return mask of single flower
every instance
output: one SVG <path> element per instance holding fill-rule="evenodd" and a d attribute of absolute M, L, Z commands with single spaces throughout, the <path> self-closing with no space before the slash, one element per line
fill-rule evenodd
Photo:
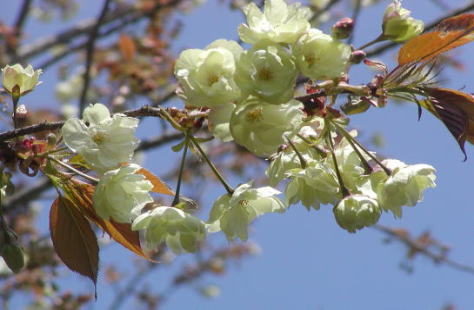
<path fill-rule="evenodd" d="M 242 54 L 238 63 L 235 80 L 241 89 L 245 98 L 249 94 L 259 98 L 270 103 L 277 104 L 288 102 L 293 96 L 296 77 L 298 73 L 293 58 L 286 49 L 278 45 L 265 45 L 257 45 Z"/>
<path fill-rule="evenodd" d="M 175 76 L 178 81 L 181 88 L 178 95 L 185 100 L 186 104 L 199 107 L 213 107 L 218 105 L 230 103 L 239 99 L 242 93 L 234 80 L 234 76 L 236 68 L 236 64 L 243 50 L 236 42 L 224 40 L 216 40 L 203 50 L 199 49 L 188 49 L 182 52 L 176 62 L 174 70 Z"/>
<path fill-rule="evenodd" d="M 386 160 L 382 163 L 387 163 L 387 166 L 392 169 L 392 173 L 385 181 L 382 186 L 378 187 L 378 193 L 382 208 L 387 211 L 391 211 L 395 217 L 401 217 L 402 213 L 401 206 L 414 206 L 423 199 L 423 192 L 428 188 L 436 186 L 435 179 L 436 179 L 435 172 L 436 171 L 431 165 L 423 164 L 407 165 L 399 161 L 390 160 Z"/>
<path fill-rule="evenodd" d="M 303 122 L 304 114 L 302 110 L 304 106 L 298 101 L 293 99 L 284 104 L 274 105 L 252 97 L 237 106 L 233 113 L 230 123 L 230 129 L 235 142 L 243 146 L 258 156 L 268 156 L 276 152 L 279 146 L 286 142 L 285 137 L 292 138 L 299 130 Z"/>
<path fill-rule="evenodd" d="M 248 239 L 248 226 L 254 219 L 266 213 L 273 212 L 282 212 L 286 210 L 286 205 L 276 197 L 280 192 L 271 187 L 252 188 L 250 182 L 237 187 L 232 195 L 228 194 L 223 195 L 217 199 L 213 205 L 210 215 L 208 229 L 211 233 L 221 230 L 226 234 L 228 240 L 233 240 L 237 237 L 244 241 Z"/>
<path fill-rule="evenodd" d="M 401 6 L 401 2 L 397 0 L 388 5 L 384 13 L 382 28 L 384 38 L 396 42 L 402 42 L 410 39 L 422 33 L 424 29 L 424 25 L 423 21 L 415 19 L 410 16 L 411 12 Z"/>
<path fill-rule="evenodd" d="M 96 104 L 88 106 L 84 111 L 83 120 L 72 118 L 66 121 L 62 128 L 62 133 L 65 144 L 73 151 L 83 156 L 86 161 L 95 169 L 101 172 L 118 167 L 120 163 L 129 162 L 132 158 L 134 151 L 137 146 L 139 141 L 135 136 L 135 131 L 138 125 L 138 119 L 126 116 L 122 114 L 116 114 L 111 117 L 108 108 L 101 104 Z"/>
<path fill-rule="evenodd" d="M 206 233 L 205 223 L 200 219 L 177 208 L 165 206 L 159 206 L 140 215 L 133 221 L 132 230 L 140 230 L 144 232 L 145 241 L 148 248 L 155 248 L 157 244 L 164 242 L 177 254 L 184 252 L 197 252 L 200 242 L 205 239 Z"/>
<path fill-rule="evenodd" d="M 2 80 L 3 86 L 8 93 L 13 94 L 17 91 L 19 96 L 22 96 L 31 91 L 38 85 L 40 84 L 39 79 L 40 74 L 42 73 L 42 69 L 34 70 L 30 64 L 25 69 L 21 64 L 16 64 L 12 66 L 6 65 L 2 70 Z"/>
<path fill-rule="evenodd" d="M 136 172 L 142 168 L 134 163 L 130 165 L 111 170 L 102 175 L 93 195 L 94 208 L 99 216 L 107 220 L 111 218 L 116 221 L 122 223 L 130 223 L 135 217 L 139 215 L 142 208 L 153 200 L 149 192 L 153 189 L 153 184 L 145 178 L 145 176 Z"/>
<path fill-rule="evenodd" d="M 264 41 L 269 41 L 275 43 L 294 43 L 299 37 L 303 33 L 310 28 L 309 20 L 312 14 L 308 7 L 301 7 L 300 3 L 288 5 L 284 0 L 265 0 L 263 12 L 259 9 L 255 3 L 251 3 L 244 7 L 243 11 L 246 16 L 247 23 L 239 26 L 238 31 L 241 40 L 247 43 L 254 44 Z"/>
<path fill-rule="evenodd" d="M 381 214 L 381 210 L 376 200 L 366 196 L 356 194 L 354 195 L 350 195 L 344 198 L 334 207 L 333 211 L 338 225 L 349 232 L 353 233 L 365 227 L 371 226 L 377 223 Z"/>
<path fill-rule="evenodd" d="M 314 80 L 333 79 L 341 77 L 347 70 L 352 51 L 350 46 L 316 29 L 310 29 L 299 38 L 294 47 L 294 53 L 298 69 L 306 76 Z"/>

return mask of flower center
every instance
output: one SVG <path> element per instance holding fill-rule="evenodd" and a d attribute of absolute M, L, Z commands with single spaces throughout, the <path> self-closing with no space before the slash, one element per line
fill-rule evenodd
<path fill-rule="evenodd" d="M 93 141 L 97 144 L 101 144 L 105 141 L 106 135 L 103 133 L 99 132 L 95 134 L 92 138 Z"/>
<path fill-rule="evenodd" d="M 255 122 L 263 120 L 263 117 L 262 108 L 256 108 L 252 110 L 247 112 L 246 116 L 246 120 L 250 122 Z"/>
<path fill-rule="evenodd" d="M 210 76 L 209 74 L 207 81 L 209 86 L 211 86 L 215 83 L 218 82 L 219 78 L 220 77 L 216 74 L 211 74 Z"/>
<path fill-rule="evenodd" d="M 259 80 L 268 81 L 272 79 L 273 77 L 271 70 L 268 70 L 270 69 L 263 67 L 265 68 L 262 68 L 258 71 L 257 76 Z"/>
<path fill-rule="evenodd" d="M 243 207 L 247 207 L 249 205 L 249 201 L 247 200 L 241 200 L 237 203 L 239 203 L 239 205 Z"/>

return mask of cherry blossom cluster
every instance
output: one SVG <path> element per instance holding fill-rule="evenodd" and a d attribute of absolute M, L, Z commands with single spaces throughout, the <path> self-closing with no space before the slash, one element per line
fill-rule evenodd
<path fill-rule="evenodd" d="M 188 147 L 194 147 L 204 156 L 227 192 L 216 199 L 205 222 L 181 207 L 178 186 L 175 200 L 169 205 L 156 205 L 151 194 L 153 183 L 141 172 L 143 168 L 133 162 L 133 156 L 139 142 L 135 135 L 139 120 L 119 113 L 112 115 L 106 106 L 100 103 L 92 104 L 84 110 L 82 119 L 70 117 L 61 129 L 63 143 L 85 163 L 85 167 L 97 177 L 93 197 L 94 210 L 102 219 L 131 224 L 132 230 L 141 231 L 147 246 L 153 248 L 164 242 L 176 253 L 196 251 L 208 233 L 222 231 L 229 240 L 248 238 L 248 225 L 262 214 L 285 212 L 289 206 L 300 203 L 308 209 L 318 210 L 325 205 L 332 206 L 336 222 L 350 233 L 376 223 L 384 211 L 401 218 L 403 206 L 413 206 L 422 200 L 424 189 L 435 186 L 434 168 L 425 164 L 409 165 L 394 159 L 379 159 L 376 154 L 365 149 L 356 139 L 357 133 L 347 129 L 348 119 L 332 107 L 336 102 L 312 110 L 295 96 L 299 80 L 328 81 L 334 85 L 347 80 L 347 71 L 351 64 L 356 63 L 354 48 L 343 41 L 347 36 L 348 23 L 342 23 L 330 35 L 310 26 L 311 10 L 297 3 L 289 5 L 282 0 L 266 0 L 262 11 L 253 2 L 243 8 L 247 21 L 238 27 L 239 38 L 251 47 L 245 51 L 238 42 L 218 39 L 203 49 L 189 49 L 182 52 L 176 62 L 174 74 L 179 83 L 178 95 L 184 100 L 187 111 L 198 110 L 206 112 L 208 127 L 212 134 L 224 142 L 233 141 L 257 156 L 271 159 L 266 172 L 270 186 L 255 187 L 252 180 L 233 188 L 226 182 L 206 156 L 190 128 L 184 128 L 183 159 Z M 409 16 L 410 12 L 401 7 L 400 1 L 394 1 L 385 11 L 380 39 L 402 42 L 418 34 L 423 30 L 423 24 Z M 15 65 L 3 68 L 3 87 L 17 99 L 35 88 L 41 71 Z M 280 192 L 278 186 L 284 187 L 284 198 L 279 198 Z M 63 166 L 75 169 L 68 164 L 61 162 Z M 172 117 L 164 118 L 173 123 Z"/>

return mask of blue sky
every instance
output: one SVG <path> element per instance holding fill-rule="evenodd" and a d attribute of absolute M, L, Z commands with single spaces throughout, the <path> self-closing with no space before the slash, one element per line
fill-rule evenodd
<path fill-rule="evenodd" d="M 409 274 L 398 268 L 406 249 L 398 243 L 383 244 L 384 235 L 372 229 L 366 229 L 352 235 L 338 227 L 334 220 L 331 208 L 322 208 L 317 212 L 308 212 L 301 206 L 292 206 L 287 213 L 263 216 L 252 227 L 251 240 L 261 245 L 262 253 L 234 266 L 222 277 L 206 277 L 202 283 L 217 284 L 221 289 L 221 296 L 211 300 L 204 299 L 191 288 L 179 289 L 167 302 L 165 309 L 363 309 L 367 310 L 430 309 L 440 309 L 443 304 L 452 302 L 460 309 L 474 309 L 474 275 L 460 272 L 445 266 L 437 266 L 427 259 L 419 256 L 415 261 L 413 274 Z M 380 223 L 388 226 L 408 228 L 415 235 L 430 229 L 437 238 L 452 247 L 450 258 L 474 266 L 474 203 L 472 199 L 474 168 L 474 147 L 467 146 L 468 160 L 463 162 L 463 156 L 456 143 L 442 123 L 426 112 L 418 123 L 416 105 L 389 105 L 383 109 L 372 109 L 367 113 L 353 117 L 351 124 L 360 130 L 362 140 L 368 140 L 373 133 L 381 133 L 385 139 L 385 147 L 379 150 L 383 155 L 410 163 L 425 163 L 433 165 L 437 170 L 437 188 L 426 191 L 423 202 L 412 208 L 405 208 L 403 218 L 395 221 L 389 213 L 382 216 Z M 237 39 L 236 29 L 243 17 L 236 11 L 230 12 L 216 0 L 211 0 L 182 18 L 186 25 L 181 35 L 174 43 L 175 52 L 185 48 L 201 48 L 218 38 Z M 465 64 L 465 71 L 445 70 L 452 81 L 446 85 L 455 88 L 466 87 L 464 91 L 473 92 L 474 66 L 474 43 L 454 51 Z M 383 10 L 389 1 L 382 2 L 362 13 L 354 45 L 360 45 L 378 35 Z M 427 0 L 407 0 L 402 3 L 412 11 L 414 17 L 429 21 L 445 13 Z M 131 255 L 117 247 L 108 247 L 102 252 L 101 261 L 118 260 L 123 269 L 132 272 L 134 267 L 130 263 Z M 44 84 L 35 91 L 37 102 L 52 102 L 55 71 L 51 70 L 43 75 Z M 104 309 L 113 293 L 101 276 L 98 285 L 99 298 L 96 304 L 91 305 L 90 309 Z M 26 29 L 34 37 L 60 30 L 65 25 L 58 23 L 42 26 L 30 22 Z M 92 290 L 88 280 L 64 270 L 67 285 L 82 291 Z M 167 275 L 178 267 L 164 267 L 147 277 L 157 287 L 163 287 Z M 96 16 L 99 2 L 83 4 L 77 18 Z M 352 72 L 354 81 L 367 81 L 372 73 L 362 66 Z M 6 9 L 0 10 L 0 19 L 12 20 L 7 7 L 16 6 L 8 0 Z M 224 192 L 220 187 L 210 192 L 211 200 Z M 394 51 L 382 58 L 393 65 Z M 462 5 L 466 1 L 450 1 L 453 8 Z M 146 166 L 159 172 L 161 167 Z M 132 301 L 124 309 L 132 307 Z"/>

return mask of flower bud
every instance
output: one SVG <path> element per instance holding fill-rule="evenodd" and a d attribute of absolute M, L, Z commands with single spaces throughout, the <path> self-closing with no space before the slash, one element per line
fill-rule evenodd
<path fill-rule="evenodd" d="M 401 7 L 401 2 L 397 0 L 394 0 L 386 9 L 384 13 L 382 29 L 384 38 L 396 42 L 402 42 L 410 39 L 418 35 L 423 31 L 424 27 L 424 23 L 420 20 L 415 19 L 410 16 L 411 12 L 406 9 Z"/>
<path fill-rule="evenodd" d="M 336 39 L 344 39 L 348 38 L 351 34 L 354 28 L 354 21 L 350 18 L 345 17 L 347 18 L 343 18 L 338 21 L 333 25 L 332 30 L 331 36 Z"/>
<path fill-rule="evenodd" d="M 376 224 L 381 214 L 381 210 L 376 200 L 363 195 L 354 194 L 356 195 L 350 195 L 344 198 L 334 207 L 333 211 L 338 225 L 349 232 L 353 233 L 357 230 Z"/>
<path fill-rule="evenodd" d="M 362 50 L 356 50 L 351 53 L 350 59 L 349 61 L 354 64 L 358 64 L 362 62 L 366 57 L 366 53 Z"/>
<path fill-rule="evenodd" d="M 3 86 L 7 92 L 13 95 L 18 96 L 22 96 L 31 91 L 41 82 L 38 81 L 39 75 L 43 72 L 40 69 L 35 71 L 31 65 L 25 68 L 20 64 L 16 64 L 12 66 L 7 65 L 2 69 L 3 81 L 2 79 Z"/>
<path fill-rule="evenodd" d="M 351 47 L 316 29 L 311 29 L 303 34 L 297 42 L 294 48 L 294 53 L 297 65 L 300 71 L 306 76 L 314 80 L 333 79 L 341 77 L 346 72 L 351 54 Z"/>

